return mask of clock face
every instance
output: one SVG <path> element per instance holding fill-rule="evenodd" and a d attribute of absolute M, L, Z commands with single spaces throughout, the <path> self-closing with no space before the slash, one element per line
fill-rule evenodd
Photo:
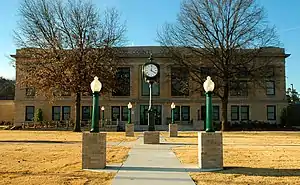
<path fill-rule="evenodd" d="M 153 77 L 157 75 L 158 73 L 158 69 L 156 65 L 152 64 L 147 64 L 149 65 L 144 66 L 144 74 L 148 77 Z"/>

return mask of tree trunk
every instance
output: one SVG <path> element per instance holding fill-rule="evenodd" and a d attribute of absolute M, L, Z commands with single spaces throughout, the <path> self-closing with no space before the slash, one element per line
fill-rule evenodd
<path fill-rule="evenodd" d="M 230 130 L 229 129 L 228 118 L 227 114 L 228 106 L 228 98 L 224 99 L 222 99 L 222 109 L 221 116 L 222 122 L 222 126 L 221 130 L 224 131 Z"/>
<path fill-rule="evenodd" d="M 78 93 L 77 91 L 76 95 L 75 108 L 75 112 L 76 116 L 75 119 L 74 132 L 81 132 L 80 118 L 80 114 L 81 100 L 81 96 L 80 92 Z"/>

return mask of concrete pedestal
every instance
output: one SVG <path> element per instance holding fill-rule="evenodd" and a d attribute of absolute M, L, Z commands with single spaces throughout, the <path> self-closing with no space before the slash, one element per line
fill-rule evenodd
<path fill-rule="evenodd" d="M 177 137 L 178 135 L 178 125 L 176 124 L 169 124 L 169 137 Z"/>
<path fill-rule="evenodd" d="M 145 131 L 144 134 L 144 144 L 159 144 L 160 142 L 160 132 L 158 131 Z"/>
<path fill-rule="evenodd" d="M 102 169 L 106 167 L 106 133 L 96 133 L 84 132 L 82 138 L 82 169 Z"/>
<path fill-rule="evenodd" d="M 127 137 L 134 137 L 134 124 L 126 124 L 125 129 L 126 138 Z"/>
<path fill-rule="evenodd" d="M 198 158 L 199 168 L 205 171 L 213 171 L 222 170 L 223 168 L 223 150 L 222 133 L 220 132 L 198 132 Z"/>

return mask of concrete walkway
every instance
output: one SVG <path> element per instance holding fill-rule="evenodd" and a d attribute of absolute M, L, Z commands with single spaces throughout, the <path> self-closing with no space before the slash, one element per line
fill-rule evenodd
<path fill-rule="evenodd" d="M 112 183 L 112 185 L 195 185 L 184 167 L 180 162 L 175 155 L 171 150 L 171 146 L 165 143 L 154 145 L 147 145 L 143 144 L 143 138 L 141 137 L 136 141 L 131 150 L 127 159 L 123 164 L 119 170 Z"/>

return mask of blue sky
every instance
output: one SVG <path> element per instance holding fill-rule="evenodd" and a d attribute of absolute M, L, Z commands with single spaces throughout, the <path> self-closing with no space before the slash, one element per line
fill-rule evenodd
<path fill-rule="evenodd" d="M 155 42 L 157 30 L 166 22 L 172 22 L 176 20 L 176 15 L 179 11 L 181 0 L 98 0 L 91 0 L 96 4 L 98 8 L 115 7 L 122 13 L 122 19 L 127 21 L 128 32 L 127 35 L 129 41 L 129 45 L 159 45 Z M 293 83 L 295 88 L 300 90 L 300 80 L 298 80 L 300 76 L 300 70 L 298 62 L 300 61 L 300 13 L 299 9 L 300 5 L 300 0 L 290 0 L 286 1 L 280 0 L 258 0 L 265 8 L 268 14 L 268 20 L 277 27 L 278 32 L 282 45 L 291 56 L 286 61 L 287 86 Z M 16 23 L 18 19 L 18 8 L 21 0 L 14 0 L 4 1 L 2 0 L 0 8 L 0 65 L 0 75 L 9 78 L 15 78 L 15 69 L 10 64 L 9 54 L 15 54 L 16 47 L 12 37 L 14 28 L 16 30 Z"/>

